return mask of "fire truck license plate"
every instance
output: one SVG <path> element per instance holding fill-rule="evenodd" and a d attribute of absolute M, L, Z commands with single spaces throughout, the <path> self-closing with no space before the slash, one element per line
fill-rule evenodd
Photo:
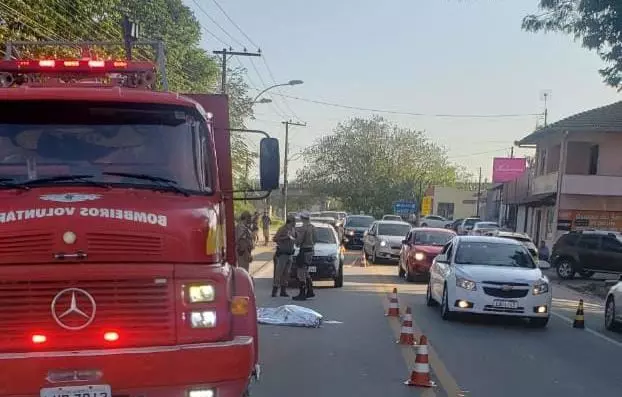
<path fill-rule="evenodd" d="M 87 385 L 85 386 L 73 386 L 50 388 L 42 388 L 40 391 L 40 397 L 111 397 L 111 389 L 109 385 Z"/>
<path fill-rule="evenodd" d="M 311 273 L 315 273 L 317 271 L 317 267 L 315 266 L 310 266 L 309 265 L 308 270 Z"/>

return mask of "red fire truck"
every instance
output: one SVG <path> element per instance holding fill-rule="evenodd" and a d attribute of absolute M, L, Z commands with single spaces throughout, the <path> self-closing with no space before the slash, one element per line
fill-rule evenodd
<path fill-rule="evenodd" d="M 87 59 L 0 60 L 0 396 L 81 397 L 234 397 L 247 396 L 252 380 L 259 375 L 256 311 L 253 282 L 247 271 L 235 267 L 236 257 L 234 236 L 233 195 L 227 96 L 221 95 L 183 95 L 152 90 L 156 69 L 152 63 Z M 279 165 L 278 140 L 267 137 L 260 141 L 261 189 L 267 192 L 278 187 Z"/>

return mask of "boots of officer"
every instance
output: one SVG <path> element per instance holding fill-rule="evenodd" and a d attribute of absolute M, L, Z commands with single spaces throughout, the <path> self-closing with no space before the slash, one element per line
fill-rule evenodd
<path fill-rule="evenodd" d="M 278 296 L 283 297 L 289 297 L 288 293 L 287 292 L 287 288 L 285 287 L 281 287 L 280 290 L 280 295 Z"/>
<path fill-rule="evenodd" d="M 292 299 L 297 301 L 301 301 L 306 300 L 307 297 L 306 292 L 306 287 L 305 282 L 300 282 L 299 293 L 299 295 L 293 297 Z"/>
<path fill-rule="evenodd" d="M 315 297 L 312 280 L 309 276 L 307 279 L 306 287 L 307 285 L 306 296 L 307 298 L 311 298 Z"/>
<path fill-rule="evenodd" d="M 273 286 L 271 295 L 272 297 L 276 297 L 277 296 L 278 288 L 278 287 Z"/>

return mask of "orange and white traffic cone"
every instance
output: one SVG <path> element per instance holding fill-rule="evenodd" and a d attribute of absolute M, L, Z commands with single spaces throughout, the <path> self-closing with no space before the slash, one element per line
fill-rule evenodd
<path fill-rule="evenodd" d="M 434 387 L 435 383 L 430 378 L 430 368 L 428 358 L 427 336 L 422 335 L 418 346 L 416 346 L 417 351 L 415 363 L 409 379 L 404 382 L 407 386 L 428 387 Z"/>
<path fill-rule="evenodd" d="M 389 307 L 386 316 L 393 317 L 399 317 L 399 306 L 397 292 L 397 288 L 394 288 L 392 293 L 389 298 Z"/>
<path fill-rule="evenodd" d="M 363 250 L 360 259 L 361 267 L 367 267 L 368 264 L 365 252 Z"/>
<path fill-rule="evenodd" d="M 415 345 L 413 326 L 412 322 L 412 317 L 411 308 L 407 306 L 405 314 L 403 318 L 399 340 L 396 343 L 403 345 Z"/>

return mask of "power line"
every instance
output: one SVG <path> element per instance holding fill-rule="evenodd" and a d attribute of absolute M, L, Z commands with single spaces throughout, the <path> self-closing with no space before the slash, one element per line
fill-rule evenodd
<path fill-rule="evenodd" d="M 197 7 L 207 18 L 211 20 L 213 24 L 221 30 L 226 36 L 230 38 L 233 42 L 241 47 L 246 47 L 241 42 L 234 37 L 226 30 L 210 15 L 205 10 L 196 0 L 192 0 L 193 2 Z"/>
<path fill-rule="evenodd" d="M 231 23 L 249 42 L 252 45 L 256 48 L 259 49 L 259 47 L 241 28 L 227 13 L 223 8 L 216 0 L 212 0 L 214 3 L 223 14 Z"/>
<path fill-rule="evenodd" d="M 318 100 L 305 98 L 278 93 L 274 93 L 272 94 L 288 98 L 322 105 L 354 110 L 369 111 L 379 113 L 383 113 L 399 115 L 436 117 L 457 118 L 514 118 L 539 116 L 539 113 L 507 114 L 434 114 L 411 112 L 372 108 L 353 106 Z"/>

